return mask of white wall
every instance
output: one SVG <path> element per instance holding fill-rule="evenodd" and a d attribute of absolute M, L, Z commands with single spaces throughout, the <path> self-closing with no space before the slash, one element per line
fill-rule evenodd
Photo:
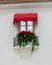
<path fill-rule="evenodd" d="M 24 8 L 18 9 L 20 8 L 16 9 L 5 9 L 7 10 L 2 9 L 2 11 L 0 8 L 0 65 L 52 65 L 52 50 L 51 52 L 52 48 L 52 7 L 42 7 L 38 8 Z M 39 50 L 37 52 L 32 54 L 30 58 L 26 59 L 28 58 L 21 58 L 19 53 L 18 52 L 18 51 L 13 49 L 13 38 L 15 35 L 15 27 L 13 25 L 13 17 L 14 13 L 25 13 L 26 12 L 37 12 L 39 17 L 39 19 L 38 24 L 39 22 L 38 26 L 39 34 L 38 32 L 39 38 L 40 47 Z"/>

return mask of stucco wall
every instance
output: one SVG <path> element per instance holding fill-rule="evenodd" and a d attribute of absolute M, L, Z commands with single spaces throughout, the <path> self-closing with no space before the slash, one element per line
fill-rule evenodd
<path fill-rule="evenodd" d="M 39 8 L 24 8 L 18 9 L 20 8 L 16 9 L 11 9 L 3 10 L 5 9 L 1 10 L 0 8 L 0 65 L 52 65 L 52 50 L 51 52 L 52 48 L 52 7 L 42 7 L 44 8 L 41 7 Z M 15 29 L 14 25 L 13 24 L 13 17 L 14 13 L 23 13 L 27 12 L 25 13 L 30 12 L 37 12 L 39 17 L 38 20 L 38 30 L 39 40 L 40 46 L 39 50 L 35 53 L 32 54 L 31 57 L 27 58 L 21 57 L 19 53 L 18 54 L 18 50 L 13 49 L 13 37 L 14 37 L 16 32 Z"/>

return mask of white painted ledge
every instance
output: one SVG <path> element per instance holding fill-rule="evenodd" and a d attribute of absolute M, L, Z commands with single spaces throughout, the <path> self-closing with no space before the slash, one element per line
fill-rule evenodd
<path fill-rule="evenodd" d="M 40 2 L 38 3 L 23 3 L 11 4 L 0 4 L 0 8 L 1 10 L 6 9 L 17 9 L 30 8 L 37 8 L 48 7 L 52 7 L 52 2 Z"/>
<path fill-rule="evenodd" d="M 24 50 L 25 49 L 32 49 L 32 45 L 26 45 L 25 47 L 21 47 L 21 48 L 18 46 L 12 47 L 15 49 L 19 49 L 19 48 Z M 35 49 L 39 49 L 39 46 L 34 46 Z"/>

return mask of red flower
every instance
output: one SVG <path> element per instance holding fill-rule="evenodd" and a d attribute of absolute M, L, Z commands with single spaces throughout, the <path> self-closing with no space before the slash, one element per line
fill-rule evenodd
<path fill-rule="evenodd" d="M 25 31 L 22 31 L 18 34 L 23 35 L 25 34 Z"/>
<path fill-rule="evenodd" d="M 32 33 L 31 31 L 30 34 L 34 35 L 33 31 Z"/>
<path fill-rule="evenodd" d="M 25 34 L 30 35 L 34 35 L 34 33 L 29 31 L 28 32 L 24 31 L 22 31 L 18 34 L 23 35 Z"/>

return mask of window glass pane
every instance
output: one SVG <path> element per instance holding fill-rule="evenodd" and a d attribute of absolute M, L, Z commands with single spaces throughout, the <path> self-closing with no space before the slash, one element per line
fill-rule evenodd
<path fill-rule="evenodd" d="M 21 25 L 20 30 L 21 31 L 26 31 L 26 27 L 24 26 L 22 27 Z"/>
<path fill-rule="evenodd" d="M 22 25 L 26 26 L 26 22 L 21 21 L 21 25 Z"/>
<path fill-rule="evenodd" d="M 33 32 L 33 30 L 28 30 L 31 32 Z"/>
<path fill-rule="evenodd" d="M 33 30 L 33 26 L 28 26 L 27 29 L 28 27 L 28 31 Z"/>
<path fill-rule="evenodd" d="M 29 21 L 28 20 L 28 25 L 33 25 L 33 22 Z"/>

